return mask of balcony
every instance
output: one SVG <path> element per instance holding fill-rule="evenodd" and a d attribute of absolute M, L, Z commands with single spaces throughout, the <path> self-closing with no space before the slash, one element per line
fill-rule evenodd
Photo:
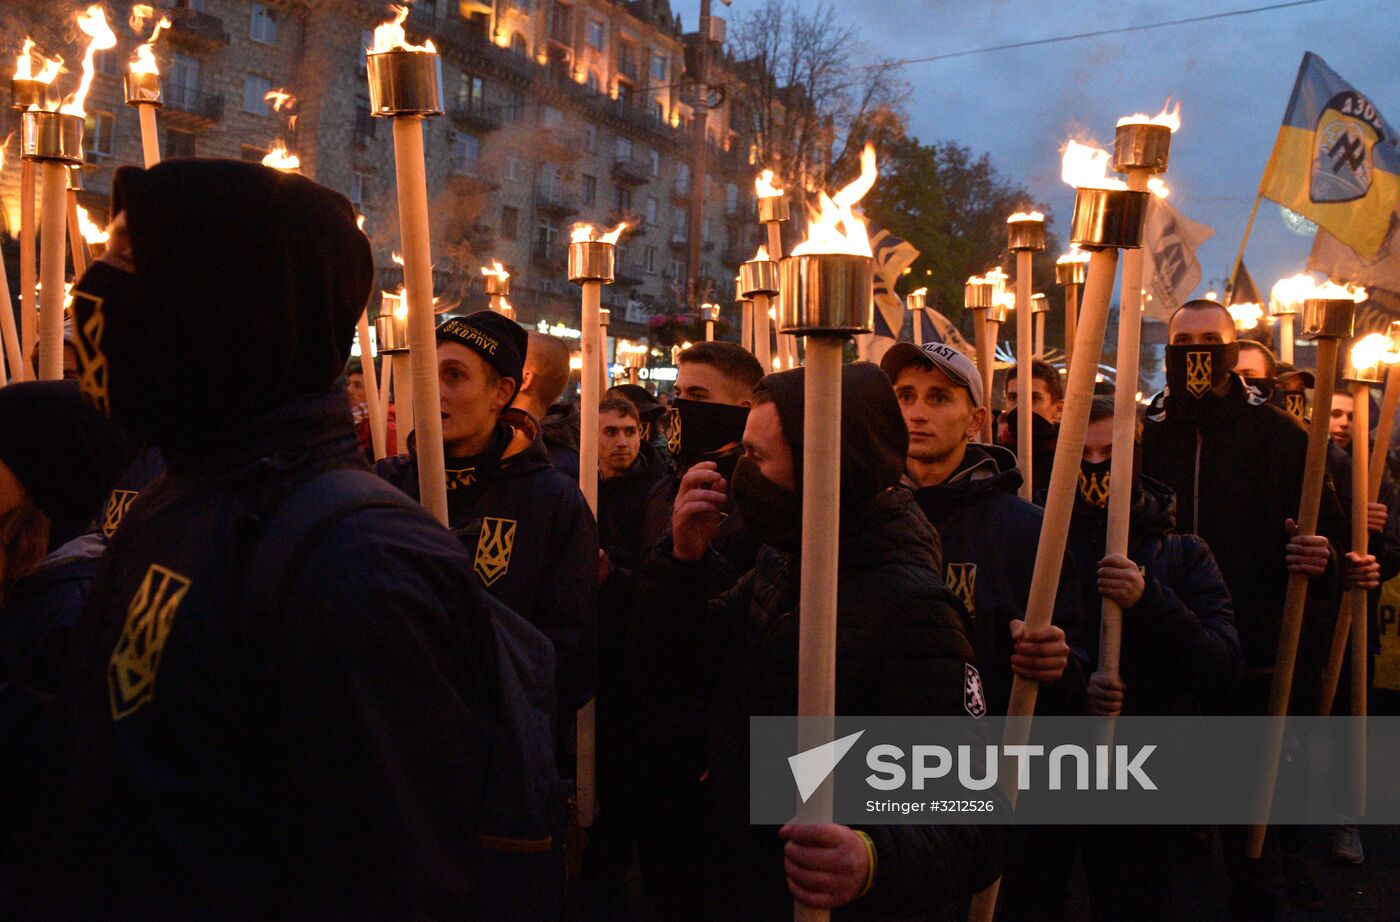
<path fill-rule="evenodd" d="M 204 93 L 195 88 L 177 85 L 171 85 L 164 89 L 165 108 L 162 117 L 168 124 L 177 127 L 209 127 L 221 120 L 224 112 L 225 97 L 221 94 Z"/>
<path fill-rule="evenodd" d="M 578 214 L 579 206 L 574 198 L 566 195 L 555 189 L 535 189 L 535 206 L 537 211 L 543 214 L 561 217 L 566 217 Z"/>
<path fill-rule="evenodd" d="M 501 128 L 505 120 L 505 114 L 502 107 L 497 105 L 488 105 L 477 100 L 458 100 L 451 105 L 450 114 L 456 124 L 467 130 L 477 132 L 489 132 Z"/>
<path fill-rule="evenodd" d="M 673 250 L 684 252 L 689 252 L 689 243 L 688 234 L 682 231 L 677 231 L 672 234 L 670 241 L 670 245 Z"/>
<path fill-rule="evenodd" d="M 639 79 L 639 70 L 637 60 L 634 56 L 620 56 L 618 66 L 620 75 L 630 80 L 635 81 Z"/>
<path fill-rule="evenodd" d="M 642 286 L 645 281 L 641 267 L 633 260 L 620 258 L 616 260 L 614 282 L 615 287 L 630 288 Z M 620 313 L 613 316 L 620 316 Z"/>
<path fill-rule="evenodd" d="M 566 238 L 562 237 L 553 242 L 537 239 L 531 247 L 531 257 L 532 263 L 546 270 L 562 271 L 566 268 L 567 246 Z"/>
<path fill-rule="evenodd" d="M 649 164 L 633 159 L 619 159 L 614 161 L 612 169 L 612 176 L 619 185 L 633 187 L 648 183 L 652 179 Z"/>
<path fill-rule="evenodd" d="M 494 171 L 482 165 L 481 160 L 462 157 L 452 159 L 449 170 L 449 177 L 457 188 L 467 191 L 489 192 L 500 188 L 500 183 Z"/>
<path fill-rule="evenodd" d="M 615 208 L 608 215 L 608 226 L 614 226 L 625 221 L 629 228 L 629 232 L 636 232 L 645 228 L 645 218 L 639 213 L 629 208 Z"/>
<path fill-rule="evenodd" d="M 223 22 L 219 17 L 186 7 L 176 7 L 163 12 L 170 20 L 169 41 L 176 46 L 186 50 L 197 52 L 210 52 L 229 44 L 230 39 L 223 27 Z"/>

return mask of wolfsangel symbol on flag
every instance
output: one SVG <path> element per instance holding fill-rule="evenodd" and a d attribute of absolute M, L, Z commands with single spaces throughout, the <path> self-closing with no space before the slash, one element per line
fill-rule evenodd
<path fill-rule="evenodd" d="M 1202 278 L 1202 267 L 1196 255 L 1198 248 L 1215 233 L 1211 227 L 1187 218 L 1164 199 L 1153 196 L 1147 220 L 1143 251 L 1146 286 L 1152 298 L 1144 305 L 1146 318 L 1166 321 L 1175 310 L 1188 300 Z"/>
<path fill-rule="evenodd" d="M 912 244 L 872 224 L 868 230 L 875 263 L 873 294 L 876 309 L 873 334 L 856 337 L 862 359 L 878 363 L 885 353 L 899 338 L 906 312 L 904 301 L 896 292 L 897 279 L 918 259 L 920 252 Z M 950 320 L 935 309 L 927 308 L 923 311 L 923 343 L 943 342 L 975 358 L 975 351 Z"/>
<path fill-rule="evenodd" d="M 1371 257 L 1382 247 L 1400 196 L 1400 142 L 1370 100 L 1331 70 L 1321 58 L 1310 52 L 1305 55 L 1260 188 L 1260 194 L 1314 221 L 1363 257 Z"/>

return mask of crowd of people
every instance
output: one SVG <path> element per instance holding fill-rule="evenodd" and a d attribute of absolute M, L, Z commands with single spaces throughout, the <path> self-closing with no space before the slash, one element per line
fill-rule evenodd
<path fill-rule="evenodd" d="M 110 247 L 74 287 L 67 345 L 69 381 L 10 384 L 0 397 L 0 919 L 283 917 L 607 919 L 624 903 L 660 920 L 788 919 L 793 900 L 854 918 L 953 918 L 1000 876 L 1004 919 L 1064 919 L 1078 862 L 1096 920 L 1179 918 L 1179 869 L 1216 847 L 1231 877 L 1230 919 L 1279 919 L 1286 902 L 1317 906 L 1295 828 L 1271 827 L 1261 858 L 1248 858 L 1241 828 L 749 824 L 749 717 L 796 714 L 802 520 L 804 369 L 769 374 L 738 344 L 707 341 L 681 352 L 673 394 L 615 386 L 598 406 L 598 514 L 579 490 L 580 409 L 571 398 L 568 345 L 487 310 L 446 319 L 436 329 L 449 519 L 446 529 L 419 507 L 417 434 L 388 425 L 388 456 L 374 463 L 360 367 L 346 362 L 374 277 L 370 248 L 346 199 L 304 178 L 241 162 L 179 161 L 116 173 Z M 1348 452 L 1369 449 L 1343 393 L 1329 407 L 1334 455 L 1317 536 L 1297 533 L 1311 375 L 1281 364 L 1264 344 L 1238 341 L 1230 313 L 1213 301 L 1190 301 L 1171 318 L 1164 388 L 1136 420 L 1129 554 L 1105 552 L 1115 405 L 1108 392 L 1094 398 L 1051 626 L 1033 630 L 1024 621 L 1064 392 L 1060 370 L 1036 361 L 1028 406 L 1007 374 L 996 445 L 977 441 L 996 402 L 970 357 L 946 344 L 903 344 L 843 368 L 836 697 L 839 714 L 992 716 L 1006 712 L 1015 678 L 1038 684 L 1037 713 L 1059 715 L 1264 714 L 1288 575 L 1309 577 L 1308 610 L 1293 709 L 1316 714 L 1320 674 L 1343 591 L 1377 588 L 1400 571 L 1400 521 L 1389 482 L 1368 516 L 1369 546 L 1350 546 Z M 1120 673 L 1096 671 L 1102 600 L 1124 610 Z M 1016 413 L 1033 412 L 1034 502 L 1017 497 Z M 596 767 L 596 815 L 585 829 L 575 810 L 581 739 Z M 1339 813 L 1331 856 L 1347 864 L 1365 860 L 1355 823 Z"/>

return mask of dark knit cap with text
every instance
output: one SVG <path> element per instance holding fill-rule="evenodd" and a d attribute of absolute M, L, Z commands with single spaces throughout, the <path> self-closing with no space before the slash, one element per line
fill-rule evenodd
<path fill-rule="evenodd" d="M 517 393 L 522 380 L 524 362 L 528 346 L 528 333 L 522 326 L 498 313 L 488 310 L 474 313 L 464 317 L 450 317 L 438 326 L 436 332 L 436 340 L 455 342 L 475 352 L 502 376 L 515 380 Z"/>

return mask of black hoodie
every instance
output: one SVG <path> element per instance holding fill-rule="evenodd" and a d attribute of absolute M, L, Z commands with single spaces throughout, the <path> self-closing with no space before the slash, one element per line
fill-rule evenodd
<path fill-rule="evenodd" d="M 1012 684 L 1010 620 L 1024 618 L 1044 510 L 1016 496 L 1022 481 L 1013 453 L 1000 446 L 969 444 L 962 464 L 941 484 L 917 489 L 914 497 L 939 534 L 943 549 L 945 583 L 960 599 L 970 616 L 971 632 L 987 694 L 989 714 L 1005 714 Z M 1066 553 L 1056 597 L 1053 623 L 1064 631 L 1073 653 L 1059 682 L 1042 688 L 1036 705 L 1039 713 L 1070 714 L 1081 713 L 1088 659 L 1074 560 Z"/>

